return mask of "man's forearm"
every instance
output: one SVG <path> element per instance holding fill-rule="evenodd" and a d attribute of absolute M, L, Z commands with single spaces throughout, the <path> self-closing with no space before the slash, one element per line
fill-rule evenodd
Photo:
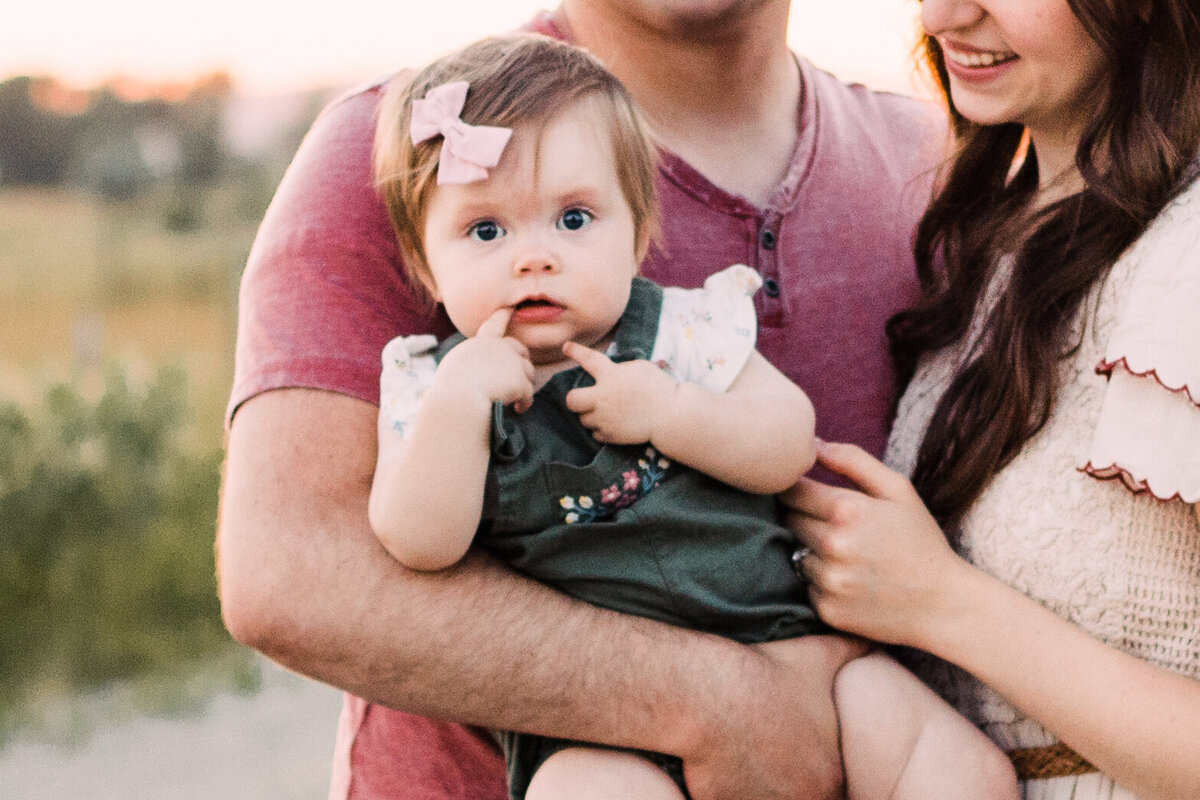
<path fill-rule="evenodd" d="M 335 394 L 305 390 L 278 390 L 244 403 L 231 430 L 218 544 L 223 612 L 233 636 L 293 669 L 391 707 L 455 721 L 665 752 L 683 757 L 690 793 L 698 800 L 749 797 L 765 800 L 826 800 L 840 796 L 842 776 L 831 690 L 833 674 L 858 648 L 839 637 L 809 637 L 756 647 L 586 605 L 518 575 L 483 555 L 471 555 L 456 567 L 430 574 L 407 571 L 385 552 L 367 525 L 367 501 L 376 452 L 374 406 Z"/>
<path fill-rule="evenodd" d="M 378 544 L 367 523 L 367 502 L 375 453 L 375 409 L 368 404 L 324 392 L 285 390 L 259 396 L 241 408 L 231 430 L 219 542 L 222 596 L 227 623 L 236 637 L 292 668 L 391 707 L 471 723 L 670 751 L 684 749 L 699 698 L 716 698 L 746 649 L 724 640 L 594 608 L 521 577 L 482 556 L 471 556 L 459 566 L 436 574 L 415 573 L 400 566 Z"/>

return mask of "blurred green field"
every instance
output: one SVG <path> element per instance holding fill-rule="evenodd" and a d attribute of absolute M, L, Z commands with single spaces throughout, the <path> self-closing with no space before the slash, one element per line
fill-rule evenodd
<path fill-rule="evenodd" d="M 0 317 L 0 394 L 29 401 L 49 382 L 91 371 L 106 361 L 117 360 L 144 377 L 159 363 L 177 362 L 189 376 L 189 398 L 197 413 L 194 431 L 202 438 L 219 437 L 223 406 L 231 377 L 236 308 L 236 284 L 263 209 L 234 188 L 214 189 L 189 212 L 200 217 L 190 229 L 178 230 L 170 225 L 180 200 L 161 189 L 130 201 L 106 201 L 83 192 L 57 189 L 10 189 L 0 192 L 0 308 L 7 309 Z"/>
<path fill-rule="evenodd" d="M 61 728 L 77 696 L 118 695 L 156 709 L 195 706 L 218 687 L 246 689 L 256 682 L 248 653 L 233 644 L 221 626 L 212 555 L 224 407 L 232 374 L 237 282 L 265 203 L 260 189 L 238 184 L 208 188 L 198 197 L 161 185 L 122 202 L 67 189 L 6 189 L 0 192 L 0 535 L 0 726 L 0 744 L 22 729 Z"/>

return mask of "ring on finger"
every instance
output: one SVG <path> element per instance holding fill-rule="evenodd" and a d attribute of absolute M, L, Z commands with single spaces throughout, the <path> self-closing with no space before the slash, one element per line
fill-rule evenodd
<path fill-rule="evenodd" d="M 801 574 L 803 569 L 803 560 L 807 557 L 811 555 L 813 551 L 809 547 L 801 546 L 796 549 L 792 554 L 791 558 L 793 567 L 797 574 Z"/>

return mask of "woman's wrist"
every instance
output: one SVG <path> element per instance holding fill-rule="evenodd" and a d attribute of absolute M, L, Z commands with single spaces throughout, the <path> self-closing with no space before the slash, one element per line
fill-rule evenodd
<path fill-rule="evenodd" d="M 931 590 L 926 614 L 916 616 L 912 641 L 903 643 L 931 653 L 953 663 L 961 663 L 959 648 L 969 643 L 970 639 L 993 624 L 991 608 L 995 605 L 997 592 L 1009 588 L 956 554 L 939 573 L 939 578 Z"/>

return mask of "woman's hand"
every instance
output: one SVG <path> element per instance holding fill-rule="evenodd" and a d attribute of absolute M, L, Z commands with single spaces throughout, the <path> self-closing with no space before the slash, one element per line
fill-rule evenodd
<path fill-rule="evenodd" d="M 1035 601 L 969 564 L 954 553 L 908 481 L 855 446 L 821 443 L 817 462 L 854 482 L 860 489 L 837 488 L 805 479 L 785 495 L 790 524 L 811 554 L 803 559 L 803 570 L 812 582 L 810 593 L 817 612 L 832 626 L 875 639 L 921 648 L 966 670 L 1037 721 L 1133 795 L 1147 799 L 1200 798 L 1200 684 L 1195 679 L 1159 667 L 1105 643 Z"/>
<path fill-rule="evenodd" d="M 951 572 L 972 568 L 954 553 L 938 525 L 926 509 L 909 481 L 854 445 L 821 442 L 818 447 L 818 463 L 857 484 L 858 489 L 836 487 L 805 478 L 780 497 L 788 510 L 788 523 L 802 546 L 799 568 L 811 583 L 809 595 L 819 615 L 833 627 L 883 642 L 921 647 L 923 629 L 929 629 L 939 611 L 955 601 L 946 589 Z"/>

